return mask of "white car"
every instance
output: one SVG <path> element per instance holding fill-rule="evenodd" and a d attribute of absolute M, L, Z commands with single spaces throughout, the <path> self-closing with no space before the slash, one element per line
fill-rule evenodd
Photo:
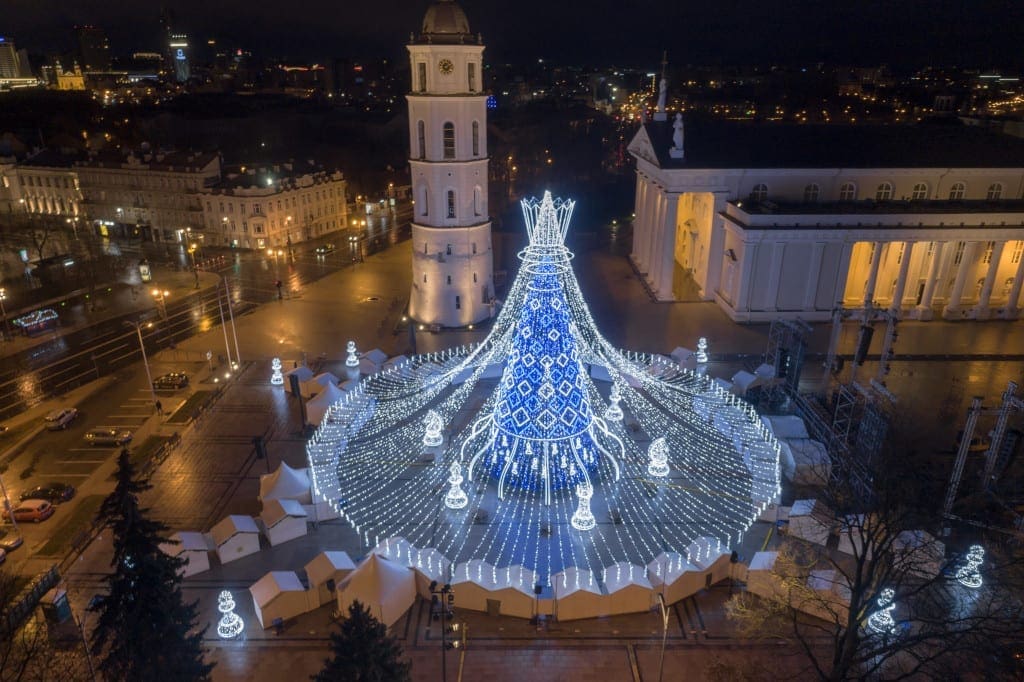
<path fill-rule="evenodd" d="M 67 428 L 67 425 L 71 422 L 78 416 L 78 412 L 76 408 L 61 408 L 51 412 L 45 417 L 46 427 L 50 430 L 59 430 Z"/>

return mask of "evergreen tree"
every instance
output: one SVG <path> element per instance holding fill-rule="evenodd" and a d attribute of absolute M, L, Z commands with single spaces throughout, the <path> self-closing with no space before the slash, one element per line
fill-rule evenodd
<path fill-rule="evenodd" d="M 112 532 L 114 555 L 112 561 L 113 573 L 106 578 L 109 592 L 90 609 L 99 614 L 92 636 L 91 646 L 104 677 L 109 680 L 194 681 L 208 680 L 213 664 L 205 663 L 201 642 L 206 629 L 196 630 L 197 613 L 196 602 L 184 603 L 178 571 L 185 561 L 165 554 L 158 545 L 168 542 L 166 524 L 145 517 L 148 510 L 139 508 L 138 495 L 152 487 L 146 480 L 137 480 L 128 452 L 125 448 L 119 455 L 115 489 L 102 505 L 97 515 Z"/>
<path fill-rule="evenodd" d="M 350 605 L 348 618 L 339 623 L 339 632 L 332 633 L 330 646 L 334 657 L 326 659 L 323 669 L 311 678 L 315 682 L 406 682 L 410 680 L 410 664 L 401 660 L 402 650 L 397 640 L 387 634 L 387 628 L 370 614 L 369 610 L 357 601 Z"/>

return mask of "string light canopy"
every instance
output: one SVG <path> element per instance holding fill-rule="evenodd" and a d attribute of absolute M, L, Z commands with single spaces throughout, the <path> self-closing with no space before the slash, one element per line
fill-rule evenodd
<path fill-rule="evenodd" d="M 749 405 L 666 357 L 617 349 L 600 334 L 578 285 L 565 240 L 575 202 L 545 197 L 522 202 L 529 243 L 519 254 L 522 265 L 484 342 L 411 357 L 364 378 L 332 406 L 306 448 L 315 493 L 338 509 L 368 549 L 401 536 L 404 560 L 414 567 L 444 557 L 448 566 L 471 564 L 494 580 L 512 568 L 533 572 L 533 582 L 551 585 L 551 576 L 571 567 L 601 575 L 615 564 L 644 566 L 661 553 L 674 552 L 685 563 L 693 547 L 735 545 L 779 493 L 779 445 Z"/>

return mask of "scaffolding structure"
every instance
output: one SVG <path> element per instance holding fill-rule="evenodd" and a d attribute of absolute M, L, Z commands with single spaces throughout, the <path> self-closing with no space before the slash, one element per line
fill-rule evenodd
<path fill-rule="evenodd" d="M 804 364 L 807 345 L 805 337 L 813 331 L 812 327 L 801 320 L 773 320 L 770 326 L 766 351 L 763 362 L 774 369 L 774 379 L 764 392 L 763 399 L 770 405 L 784 404 L 794 396 L 799 395 L 799 386 Z"/>

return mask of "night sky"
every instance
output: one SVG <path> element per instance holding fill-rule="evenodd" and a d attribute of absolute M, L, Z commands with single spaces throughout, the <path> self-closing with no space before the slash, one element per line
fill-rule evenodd
<path fill-rule="evenodd" d="M 871 65 L 883 63 L 906 68 L 927 64 L 1020 68 L 1024 63 L 1024 2 L 1017 0 L 789 0 L 518 0 L 461 0 L 474 32 L 482 32 L 492 62 L 522 62 L 541 57 L 563 63 L 606 66 L 611 63 L 655 67 L 666 48 L 673 64 L 812 64 L 819 61 Z M 244 47 L 258 54 L 307 58 L 400 56 L 410 31 L 417 30 L 428 2 L 416 0 L 277 0 L 177 0 L 171 4 L 178 25 L 196 41 L 214 37 L 223 45 Z M 0 31 L 36 53 L 72 48 L 72 25 L 90 23 L 106 28 L 115 54 L 158 47 L 160 3 L 149 0 L 5 0 Z"/>

